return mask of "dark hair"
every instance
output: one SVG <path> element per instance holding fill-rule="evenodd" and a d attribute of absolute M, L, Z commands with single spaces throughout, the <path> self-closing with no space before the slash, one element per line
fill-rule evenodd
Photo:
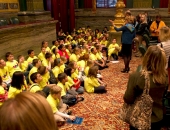
<path fill-rule="evenodd" d="M 97 77 L 98 70 L 98 66 L 93 66 L 89 68 L 88 77 Z"/>
<path fill-rule="evenodd" d="M 43 45 L 48 41 L 42 41 L 42 48 L 43 46 Z"/>
<path fill-rule="evenodd" d="M 33 59 L 32 63 L 34 67 L 35 65 L 36 67 L 37 62 L 38 64 L 39 59 Z"/>
<path fill-rule="evenodd" d="M 55 46 L 52 50 L 52 51 L 54 55 L 56 51 L 56 47 Z"/>
<path fill-rule="evenodd" d="M 0 75 L 0 85 L 2 85 L 2 81 L 3 83 L 2 78 L 2 77 Z"/>
<path fill-rule="evenodd" d="M 67 66 L 64 70 L 64 73 L 68 75 L 68 76 L 72 76 L 71 75 L 72 68 L 68 67 Z"/>
<path fill-rule="evenodd" d="M 94 48 L 95 47 L 91 48 L 91 52 L 94 52 Z"/>
<path fill-rule="evenodd" d="M 7 52 L 5 55 L 6 61 L 7 59 L 11 54 L 12 56 L 12 53 L 11 52 Z"/>
<path fill-rule="evenodd" d="M 19 63 L 19 60 L 22 56 L 23 58 L 23 55 L 19 55 L 17 58 L 17 59 Z"/>
<path fill-rule="evenodd" d="M 52 54 L 48 52 L 45 54 L 45 58 L 47 59 L 53 56 L 52 55 Z"/>
<path fill-rule="evenodd" d="M 156 15 L 156 19 L 159 18 L 161 19 L 161 15 Z"/>
<path fill-rule="evenodd" d="M 35 50 L 29 50 L 27 51 L 28 55 L 29 55 Z"/>
<path fill-rule="evenodd" d="M 36 72 L 32 74 L 31 74 L 30 78 L 34 84 L 35 82 L 36 84 L 35 80 L 37 79 L 37 74 L 38 74 L 40 73 Z"/>
<path fill-rule="evenodd" d="M 22 87 L 23 84 L 24 86 L 24 76 L 22 72 L 20 71 L 16 71 L 16 73 L 15 71 L 12 77 L 12 79 L 11 86 L 15 88 L 20 90 Z"/>
<path fill-rule="evenodd" d="M 46 96 L 45 92 L 41 91 L 43 90 L 39 90 L 34 93 L 36 93 L 46 98 L 47 98 L 47 94 Z"/>
<path fill-rule="evenodd" d="M 56 41 L 59 42 L 56 40 L 54 41 L 52 41 L 52 45 L 54 45 Z"/>
<path fill-rule="evenodd" d="M 75 61 L 71 61 L 70 63 L 69 61 L 68 67 L 72 68 L 73 70 L 74 68 Z"/>
<path fill-rule="evenodd" d="M 64 44 L 60 44 L 58 48 L 60 50 L 64 47 L 66 46 Z"/>
<path fill-rule="evenodd" d="M 54 66 L 58 66 L 60 63 L 61 58 L 60 60 L 60 58 L 56 58 L 54 61 Z"/>
<path fill-rule="evenodd" d="M 61 83 L 63 80 L 64 79 L 68 76 L 64 73 L 60 73 L 58 76 L 58 79 Z"/>
<path fill-rule="evenodd" d="M 44 75 L 46 71 L 46 67 L 45 66 L 41 66 L 38 68 L 38 72 L 42 75 Z"/>

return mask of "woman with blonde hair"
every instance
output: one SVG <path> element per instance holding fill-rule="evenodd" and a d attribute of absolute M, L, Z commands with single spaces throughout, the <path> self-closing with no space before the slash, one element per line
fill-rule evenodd
<path fill-rule="evenodd" d="M 115 30 L 118 31 L 122 31 L 122 36 L 121 40 L 122 44 L 122 49 L 121 51 L 123 56 L 125 68 L 120 72 L 124 73 L 128 73 L 130 69 L 129 65 L 131 57 L 132 49 L 132 41 L 135 37 L 135 28 L 133 24 L 134 24 L 134 18 L 133 16 L 129 16 L 125 18 L 125 25 L 119 28 L 117 28 L 112 20 L 109 20 L 112 24 L 113 25 Z"/>
<path fill-rule="evenodd" d="M 162 43 L 158 45 L 162 46 L 160 47 L 164 49 L 166 56 L 167 64 L 168 62 L 168 61 L 170 54 L 170 28 L 166 26 L 162 27 L 159 31 L 159 38 L 161 42 Z"/>
<path fill-rule="evenodd" d="M 152 113 L 151 118 L 151 130 L 160 130 L 162 126 L 163 112 L 163 106 L 162 101 L 163 95 L 165 91 L 168 81 L 167 76 L 167 72 L 165 68 L 166 64 L 166 57 L 164 52 L 160 47 L 156 46 L 150 46 L 147 51 L 143 58 L 142 66 L 142 70 L 149 72 L 150 82 L 150 87 L 149 94 L 151 97 L 153 101 Z M 145 84 L 145 78 L 142 72 L 135 72 L 131 74 L 130 73 L 129 80 L 127 86 L 127 88 L 124 95 L 124 102 L 126 102 L 128 104 L 133 104 L 137 97 L 138 97 L 142 94 Z M 131 127 L 130 126 L 130 130 L 136 130 L 135 128 Z"/>
<path fill-rule="evenodd" d="M 38 94 L 34 93 L 27 92 L 23 92 L 15 96 L 15 98 L 8 99 L 0 108 L 0 130 L 58 130 L 58 129 L 55 122 L 52 110 L 50 106 L 44 97 Z"/>

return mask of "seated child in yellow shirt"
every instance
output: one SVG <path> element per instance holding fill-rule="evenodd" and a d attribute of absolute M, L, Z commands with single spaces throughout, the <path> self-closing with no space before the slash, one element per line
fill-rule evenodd
<path fill-rule="evenodd" d="M 19 55 L 18 58 L 18 64 L 24 75 L 27 82 L 28 84 L 29 82 L 29 77 L 28 79 L 29 71 L 32 69 L 33 65 L 28 63 L 28 61 L 26 61 L 23 55 Z"/>
<path fill-rule="evenodd" d="M 61 121 L 65 121 L 65 117 L 67 119 L 74 120 L 75 118 L 75 116 L 73 116 L 63 113 L 66 111 L 67 107 L 67 105 L 62 102 L 61 95 L 62 88 L 56 85 L 55 84 L 52 88 L 51 86 L 50 94 L 47 98 L 48 103 L 49 103 L 54 114 L 54 119 L 55 117 L 56 122 Z"/>
<path fill-rule="evenodd" d="M 113 39 L 111 44 L 109 45 L 108 50 L 108 59 L 111 60 L 111 56 L 112 56 L 114 60 L 118 60 L 118 52 L 120 51 L 120 47 L 119 46 L 116 42 L 116 39 Z"/>
<path fill-rule="evenodd" d="M 49 87 L 49 88 L 53 85 L 55 84 L 50 84 L 49 80 L 50 82 L 50 73 L 46 67 L 44 66 L 40 66 L 38 69 L 38 71 L 41 75 L 42 76 L 42 80 L 40 81 L 39 85 L 42 91 L 45 87 Z"/>
<path fill-rule="evenodd" d="M 98 66 L 92 66 L 89 70 L 88 77 L 85 79 L 84 84 L 85 90 L 89 93 L 105 93 L 107 92 L 106 88 L 106 84 L 99 79 L 97 77 L 98 70 Z"/>
<path fill-rule="evenodd" d="M 83 94 L 84 92 L 84 87 L 80 86 L 81 85 L 81 81 L 77 78 L 76 80 L 71 77 L 72 73 L 74 73 L 74 69 L 73 69 L 69 67 L 65 68 L 65 71 L 64 71 L 67 76 L 68 80 L 68 82 L 66 83 L 70 89 L 74 92 L 76 91 L 78 94 Z M 68 91 L 69 93 L 69 90 Z"/>
<path fill-rule="evenodd" d="M 11 85 L 8 92 L 8 98 L 12 98 L 15 97 L 15 96 L 23 91 L 26 91 L 27 89 L 27 88 L 24 83 L 24 76 L 23 72 L 19 71 L 18 71 L 14 72 L 14 73 L 12 77 L 12 80 Z"/>
<path fill-rule="evenodd" d="M 56 79 L 58 80 L 58 76 L 60 73 L 64 73 L 60 70 L 60 66 L 64 65 L 63 64 L 63 61 L 59 58 L 58 58 L 54 60 L 54 68 L 52 69 L 52 73 L 53 72 Z"/>
<path fill-rule="evenodd" d="M 32 62 L 34 59 L 38 59 L 37 55 L 36 57 L 34 51 L 35 50 L 28 50 L 28 56 L 29 56 L 27 60 L 28 64 L 32 64 Z"/>
<path fill-rule="evenodd" d="M 58 75 L 58 79 L 59 81 L 57 85 L 58 86 L 62 89 L 61 92 L 61 96 L 62 100 L 65 104 L 70 105 L 68 106 L 74 105 L 80 101 L 82 101 L 85 99 L 82 97 L 77 97 L 77 95 L 74 95 L 67 93 L 68 88 L 69 89 L 66 82 L 68 82 L 68 79 L 66 74 L 64 73 L 62 73 Z"/>
<path fill-rule="evenodd" d="M 43 79 L 40 73 L 36 72 L 32 74 L 31 73 L 30 79 L 32 80 L 33 84 L 32 83 L 29 89 L 30 92 L 35 93 L 38 91 L 43 91 L 43 92 L 45 95 L 46 98 L 49 94 L 50 90 L 50 88 L 46 86 L 42 89 L 41 90 L 39 83 L 40 85 L 40 83 Z"/>

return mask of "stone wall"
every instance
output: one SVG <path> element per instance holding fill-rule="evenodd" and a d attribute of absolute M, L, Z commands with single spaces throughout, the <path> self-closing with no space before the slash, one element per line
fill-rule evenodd
<path fill-rule="evenodd" d="M 34 53 L 37 54 L 40 52 L 41 48 L 41 44 L 43 40 L 45 40 L 49 42 L 49 46 L 51 46 L 53 40 L 56 40 L 56 25 L 57 21 L 56 20 L 54 21 L 49 21 L 31 24 L 20 25 L 12 26 L 14 27 L 2 28 L 0 30 L 0 37 L 1 35 L 0 42 L 0 58 L 4 58 L 4 54 L 9 51 L 13 53 L 15 57 L 16 57 L 21 54 L 25 56 L 27 56 L 27 50 L 32 49 L 36 52 Z"/>

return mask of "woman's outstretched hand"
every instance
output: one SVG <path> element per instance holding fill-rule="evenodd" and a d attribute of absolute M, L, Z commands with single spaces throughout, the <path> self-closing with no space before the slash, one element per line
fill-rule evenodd
<path fill-rule="evenodd" d="M 109 22 L 112 22 L 110 23 L 114 24 L 113 20 L 109 20 Z"/>

